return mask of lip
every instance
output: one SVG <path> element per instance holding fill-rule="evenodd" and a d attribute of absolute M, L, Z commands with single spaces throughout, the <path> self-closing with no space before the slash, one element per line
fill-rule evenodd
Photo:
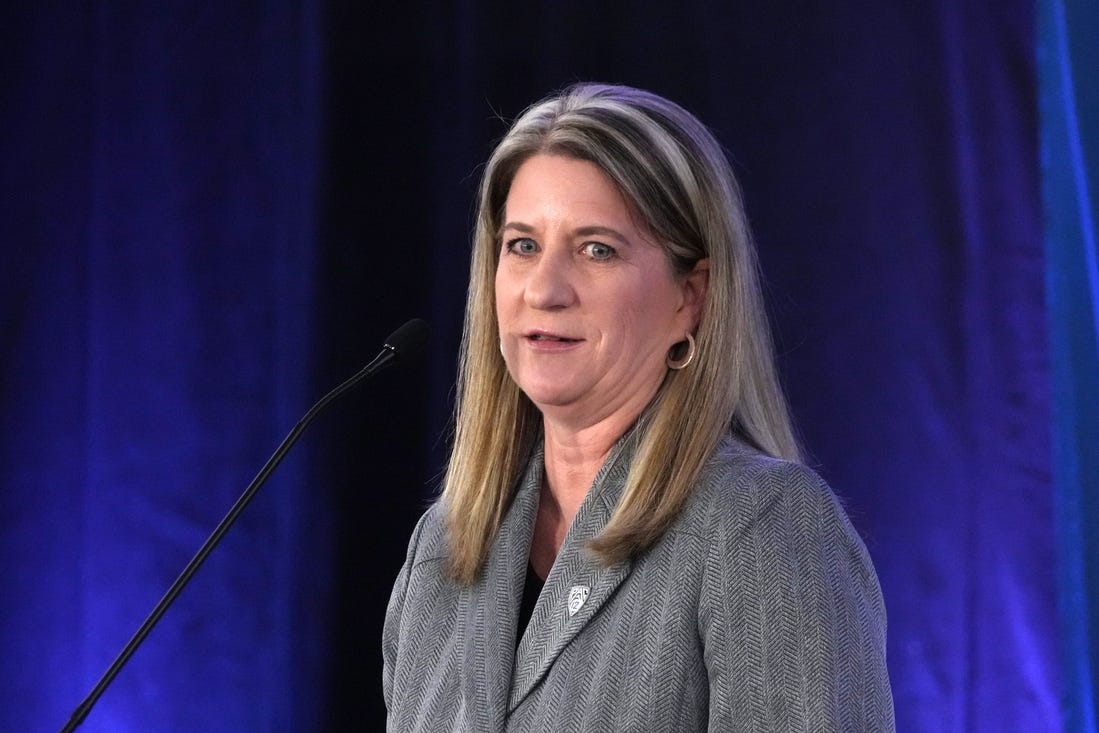
<path fill-rule="evenodd" d="M 523 341 L 534 349 L 542 351 L 559 351 L 571 349 L 582 343 L 582 339 L 543 329 L 533 329 L 522 333 Z"/>
<path fill-rule="evenodd" d="M 537 340 L 547 339 L 552 340 L 582 341 L 581 339 L 556 332 L 543 329 L 531 329 L 523 333 L 523 337 L 528 339 Z"/>

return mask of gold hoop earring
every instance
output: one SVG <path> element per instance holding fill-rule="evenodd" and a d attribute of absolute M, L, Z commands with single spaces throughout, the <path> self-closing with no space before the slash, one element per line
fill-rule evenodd
<path fill-rule="evenodd" d="M 688 366 L 694 359 L 696 352 L 696 343 L 691 333 L 686 333 L 686 340 L 688 345 L 687 350 L 687 354 L 682 358 L 678 360 L 673 359 L 670 351 L 666 358 L 666 366 L 672 370 L 681 370 Z"/>

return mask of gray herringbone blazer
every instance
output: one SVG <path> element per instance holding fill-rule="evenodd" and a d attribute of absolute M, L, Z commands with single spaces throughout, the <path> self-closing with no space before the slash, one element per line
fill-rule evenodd
<path fill-rule="evenodd" d="M 418 524 L 389 602 L 383 638 L 383 685 L 390 731 L 804 731 L 893 731 L 893 707 L 885 663 L 885 613 L 877 579 L 864 546 L 828 487 L 805 466 L 768 458 L 730 439 L 714 453 L 682 515 L 657 545 L 632 561 L 603 568 L 583 548 L 606 524 L 622 491 L 633 448 L 624 440 L 600 472 L 573 523 L 516 650 L 516 625 L 543 471 L 542 453 L 534 455 L 489 555 L 482 579 L 468 588 L 451 582 L 444 573 L 446 544 L 441 506 L 432 506 Z"/>

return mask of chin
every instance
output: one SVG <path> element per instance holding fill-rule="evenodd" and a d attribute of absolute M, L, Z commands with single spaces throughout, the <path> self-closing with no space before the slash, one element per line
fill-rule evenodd
<path fill-rule="evenodd" d="M 575 403 L 579 396 L 568 390 L 560 388 L 553 388 L 543 385 L 528 388 L 520 387 L 524 393 L 538 409 L 544 411 L 548 409 L 565 407 Z"/>
<path fill-rule="evenodd" d="M 534 394 L 527 392 L 525 393 L 532 403 L 541 411 L 551 410 L 567 406 L 574 401 L 559 397 L 561 396 Z"/>

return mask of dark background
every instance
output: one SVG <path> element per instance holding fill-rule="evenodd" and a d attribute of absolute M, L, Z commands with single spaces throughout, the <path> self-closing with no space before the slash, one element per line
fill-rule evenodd
<path fill-rule="evenodd" d="M 757 239 L 783 376 L 811 463 L 842 496 L 876 563 L 889 611 L 889 660 L 899 731 L 1060 731 L 1054 533 L 1034 11 L 1027 2 L 795 3 L 454 2 L 391 8 L 286 1 L 259 3 L 48 3 L 0 10 L 3 124 L 0 279 L 0 572 L 5 581 L 0 632 L 0 730 L 58 729 L 266 457 L 314 399 L 370 360 L 389 331 L 414 315 L 434 326 L 428 357 L 360 389 L 319 420 L 89 717 L 86 731 L 373 730 L 382 724 L 379 637 L 387 597 L 413 524 L 435 491 L 445 456 L 476 182 L 493 143 L 526 105 L 574 80 L 597 80 L 641 86 L 676 100 L 713 127 L 735 163 Z"/>

